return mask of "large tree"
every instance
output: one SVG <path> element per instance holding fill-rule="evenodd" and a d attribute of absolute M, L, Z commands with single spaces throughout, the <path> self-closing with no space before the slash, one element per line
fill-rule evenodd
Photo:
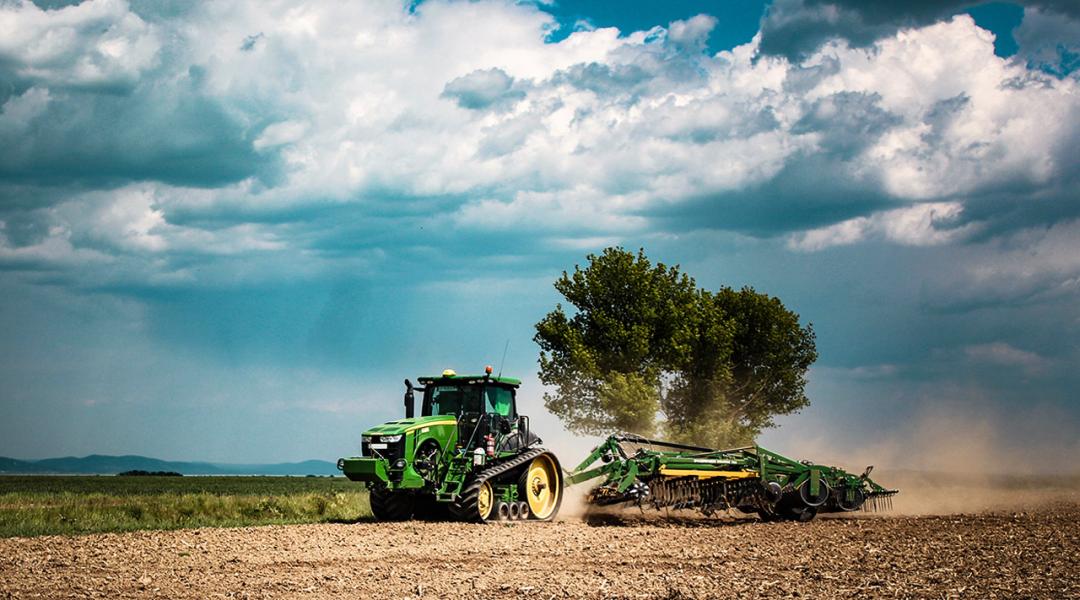
<path fill-rule="evenodd" d="M 798 316 L 785 308 L 779 300 L 747 288 L 737 291 L 726 287 L 714 293 L 702 289 L 676 266 L 653 265 L 641 250 L 636 255 L 621 248 L 607 248 L 601 255 L 588 255 L 588 266 L 563 274 L 554 285 L 573 308 L 569 315 L 560 304 L 537 325 L 536 341 L 541 348 L 539 377 L 555 391 L 545 394 L 545 405 L 573 431 L 590 434 L 628 431 L 645 435 L 661 434 L 679 441 L 711 446 L 748 443 L 779 414 L 790 413 L 809 404 L 804 392 L 806 371 L 816 357 L 812 327 L 800 327 Z"/>

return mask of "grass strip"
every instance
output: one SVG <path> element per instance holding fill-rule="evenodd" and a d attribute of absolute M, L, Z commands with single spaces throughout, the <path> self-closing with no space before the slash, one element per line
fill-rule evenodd
<path fill-rule="evenodd" d="M 360 484 L 327 478 L 253 477 L 220 478 L 212 477 L 158 478 L 154 477 L 90 477 L 36 476 L 32 477 L 0 477 L 0 537 L 98 533 L 138 530 L 331 522 L 351 522 L 370 517 L 367 495 Z"/>

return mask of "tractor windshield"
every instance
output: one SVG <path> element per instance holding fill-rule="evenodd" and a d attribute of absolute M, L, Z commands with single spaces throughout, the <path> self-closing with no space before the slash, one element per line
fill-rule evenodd
<path fill-rule="evenodd" d="M 465 413 L 483 413 L 481 387 L 476 385 L 434 385 L 427 387 L 423 409 L 424 416 L 435 415 L 459 415 Z"/>

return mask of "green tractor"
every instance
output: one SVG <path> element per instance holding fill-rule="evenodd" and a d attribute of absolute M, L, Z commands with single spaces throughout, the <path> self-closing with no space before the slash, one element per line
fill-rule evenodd
<path fill-rule="evenodd" d="M 483 375 L 459 375 L 448 369 L 439 376 L 418 378 L 420 388 L 405 379 L 405 418 L 374 427 L 362 433 L 361 456 L 338 459 L 337 467 L 351 480 L 367 483 L 372 513 L 377 520 L 446 519 L 474 522 L 508 519 L 550 520 L 557 514 L 563 495 L 563 474 L 556 456 L 538 445 L 542 442 L 529 430 L 529 418 L 517 413 L 516 394 L 520 380 L 493 375 L 489 366 Z M 421 413 L 414 417 L 415 392 L 422 393 Z"/>

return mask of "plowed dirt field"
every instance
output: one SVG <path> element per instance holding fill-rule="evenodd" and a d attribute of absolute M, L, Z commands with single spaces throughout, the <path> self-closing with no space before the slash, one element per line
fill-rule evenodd
<path fill-rule="evenodd" d="M 474 525 L 448 523 L 340 524 L 144 532 L 66 537 L 0 539 L 0 598 L 517 598 L 725 598 L 729 597 L 1004 598 L 1080 598 L 1080 504 L 1065 502 L 1030 511 L 941 516 L 820 518 L 808 524 L 681 518 L 661 522 L 628 515 L 563 520 L 559 522 Z"/>

